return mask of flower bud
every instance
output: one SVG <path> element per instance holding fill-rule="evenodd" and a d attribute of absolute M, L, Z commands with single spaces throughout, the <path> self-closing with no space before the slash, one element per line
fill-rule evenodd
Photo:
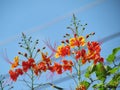
<path fill-rule="evenodd" d="M 37 52 L 40 52 L 40 49 L 38 49 Z"/>

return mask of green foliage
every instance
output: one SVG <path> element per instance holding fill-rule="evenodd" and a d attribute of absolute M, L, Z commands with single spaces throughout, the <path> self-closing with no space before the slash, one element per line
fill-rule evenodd
<path fill-rule="evenodd" d="M 112 90 L 116 90 L 116 89 L 120 84 L 120 71 L 119 73 L 120 68 L 120 64 L 118 62 L 117 66 L 116 64 L 114 64 L 116 58 L 116 54 L 117 54 L 119 50 L 120 52 L 120 47 L 113 49 L 112 54 L 108 55 L 107 59 L 107 63 L 108 62 L 114 65 L 111 66 L 110 64 L 108 65 L 107 66 L 101 63 L 97 64 L 94 70 L 95 70 L 96 76 L 101 82 L 98 84 L 93 85 L 93 88 L 96 88 L 98 90 L 110 90 L 108 89 Z M 106 80 L 108 77 L 112 79 L 110 81 L 106 81 Z"/>
<path fill-rule="evenodd" d="M 120 83 L 120 72 L 116 74 L 115 74 L 108 84 L 106 85 L 110 88 L 117 88 L 117 87 Z"/>
<path fill-rule="evenodd" d="M 111 54 L 107 57 L 107 61 L 111 63 L 116 59 L 116 55 L 119 50 L 120 52 L 120 47 L 113 49 L 112 54 Z"/>
<path fill-rule="evenodd" d="M 104 82 L 106 77 L 106 70 L 103 64 L 101 63 L 100 63 L 96 65 L 95 72 L 98 79 Z"/>
<path fill-rule="evenodd" d="M 115 67 L 108 71 L 108 73 L 113 74 L 115 74 L 120 68 L 120 66 L 116 67 Z"/>
<path fill-rule="evenodd" d="M 87 90 L 89 88 L 90 84 L 90 83 L 86 81 L 82 81 L 80 84 L 80 85 L 84 85 L 86 88 Z"/>
<path fill-rule="evenodd" d="M 89 65 L 85 74 L 85 77 L 88 78 L 89 78 L 91 74 L 95 71 L 95 65 L 93 63 L 90 67 Z"/>
<path fill-rule="evenodd" d="M 95 88 L 99 90 L 107 90 L 106 86 L 102 83 L 98 84 L 93 85 L 93 88 Z"/>
<path fill-rule="evenodd" d="M 105 66 L 105 68 L 107 72 L 106 74 L 108 75 L 112 74 L 109 72 L 112 68 L 110 66 Z"/>
<path fill-rule="evenodd" d="M 108 65 L 102 64 L 104 63 L 99 63 L 95 65 L 91 65 L 87 67 L 87 69 L 85 73 L 85 77 L 91 80 L 91 82 L 89 86 L 95 81 L 99 81 L 101 83 L 99 83 L 92 85 L 93 88 L 99 90 L 110 90 L 108 89 L 112 90 L 116 90 L 116 89 L 120 84 L 120 63 L 117 63 L 117 66 L 115 63 L 116 56 L 118 52 L 119 50 L 120 52 L 120 47 L 113 49 L 112 54 L 108 55 L 107 60 L 108 63 L 112 63 Z M 97 78 L 97 79 L 91 77 L 94 72 L 95 74 Z M 110 81 L 106 78 L 111 78 L 111 79 Z"/>

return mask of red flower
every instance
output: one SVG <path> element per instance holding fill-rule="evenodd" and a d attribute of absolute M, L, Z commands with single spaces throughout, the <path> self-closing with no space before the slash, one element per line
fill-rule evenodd
<path fill-rule="evenodd" d="M 31 58 L 29 59 L 27 60 L 29 61 L 23 61 L 22 63 L 23 71 L 25 72 L 29 71 L 27 70 L 30 69 L 34 63 L 35 61 L 35 60 Z"/>
<path fill-rule="evenodd" d="M 88 42 L 87 45 L 89 51 L 92 52 L 96 52 L 94 51 L 99 52 L 101 51 L 100 44 L 97 42 Z"/>
<path fill-rule="evenodd" d="M 68 45 L 65 46 L 63 45 L 59 46 L 58 46 L 55 57 L 57 58 L 61 56 L 64 57 L 67 55 L 69 56 L 70 54 L 70 46 Z"/>
<path fill-rule="evenodd" d="M 85 64 L 87 60 L 87 55 L 85 49 L 81 49 L 83 50 L 78 50 L 76 53 L 75 59 L 77 60 L 80 59 L 82 60 L 82 64 Z"/>
<path fill-rule="evenodd" d="M 47 64 L 51 64 L 51 61 L 49 57 L 46 57 L 48 56 L 43 53 L 41 53 L 42 57 L 42 60 L 46 62 Z"/>
<path fill-rule="evenodd" d="M 75 55 L 76 53 L 75 59 L 78 60 L 81 56 L 81 51 L 80 50 L 76 51 Z"/>
<path fill-rule="evenodd" d="M 22 63 L 23 71 L 26 72 L 27 72 L 30 67 L 30 66 L 27 61 L 23 61 Z"/>
<path fill-rule="evenodd" d="M 94 64 L 97 64 L 97 62 L 103 62 L 104 60 L 100 55 L 101 48 L 99 43 L 97 42 L 89 42 L 87 43 L 88 51 L 87 60 L 94 60 Z"/>
<path fill-rule="evenodd" d="M 32 66 L 35 61 L 33 58 L 29 58 L 28 61 L 28 65 L 31 66 Z"/>
<path fill-rule="evenodd" d="M 36 76 L 37 75 L 38 77 L 38 74 L 40 70 L 39 70 L 37 65 L 35 63 L 34 65 L 33 63 L 32 68 Z"/>
<path fill-rule="evenodd" d="M 38 63 L 38 69 L 41 70 L 46 71 L 47 69 L 46 63 L 42 61 L 43 62 Z"/>
<path fill-rule="evenodd" d="M 16 81 L 18 76 L 23 74 L 23 73 L 22 69 L 19 68 L 14 71 L 12 70 L 9 70 L 10 78 L 14 81 Z"/>
<path fill-rule="evenodd" d="M 55 69 L 53 70 L 57 72 L 57 74 L 62 74 L 62 65 L 60 65 L 60 64 L 55 62 L 53 68 Z"/>
<path fill-rule="evenodd" d="M 105 60 L 101 57 L 99 56 L 101 55 L 96 55 L 94 60 L 94 64 L 97 64 L 97 62 L 103 62 Z"/>
<path fill-rule="evenodd" d="M 51 72 L 55 72 L 54 66 L 49 66 L 48 68 Z"/>
<path fill-rule="evenodd" d="M 61 61 L 63 62 L 63 67 L 64 71 L 69 70 L 71 73 L 72 71 L 73 62 L 70 60 L 71 61 L 66 60 Z"/>
<path fill-rule="evenodd" d="M 23 73 L 22 69 L 19 68 L 14 71 L 19 75 L 23 75 Z"/>
<path fill-rule="evenodd" d="M 16 81 L 18 76 L 18 74 L 12 70 L 9 70 L 10 78 L 14 81 Z"/>
<path fill-rule="evenodd" d="M 70 41 L 70 47 L 75 48 L 73 47 L 78 46 L 79 47 L 80 46 L 84 46 L 85 44 L 85 40 L 83 36 L 78 36 L 80 37 L 75 36 L 74 38 L 70 38 L 69 43 Z"/>

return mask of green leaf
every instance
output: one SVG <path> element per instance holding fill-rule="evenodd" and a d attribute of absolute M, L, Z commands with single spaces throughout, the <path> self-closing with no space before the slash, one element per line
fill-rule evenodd
<path fill-rule="evenodd" d="M 84 85 L 86 88 L 87 90 L 89 88 L 90 84 L 90 83 L 86 81 L 82 81 L 80 84 L 80 85 Z"/>
<path fill-rule="evenodd" d="M 107 58 L 107 61 L 111 63 L 115 60 L 115 55 L 114 54 L 110 54 Z"/>
<path fill-rule="evenodd" d="M 99 83 L 101 84 L 96 84 L 92 86 L 94 88 L 98 90 L 107 90 L 107 89 L 104 85 L 103 83 Z"/>
<path fill-rule="evenodd" d="M 105 66 L 106 71 L 108 71 L 112 69 L 110 66 Z"/>
<path fill-rule="evenodd" d="M 120 72 L 114 75 L 114 76 L 110 81 L 109 83 L 108 81 L 107 87 L 112 88 L 116 88 L 120 83 Z"/>
<path fill-rule="evenodd" d="M 86 71 L 85 76 L 87 78 L 89 78 L 91 73 L 88 71 Z"/>
<path fill-rule="evenodd" d="M 106 72 L 107 70 L 107 75 L 108 75 L 112 74 L 109 72 L 112 68 L 110 66 L 105 66 Z"/>
<path fill-rule="evenodd" d="M 116 67 L 108 71 L 111 75 L 112 74 L 116 73 L 119 69 L 120 67 Z"/>
<path fill-rule="evenodd" d="M 116 55 L 119 50 L 120 52 L 120 47 L 113 49 L 113 54 Z"/>
<path fill-rule="evenodd" d="M 95 71 L 95 65 L 94 64 L 88 67 L 86 72 L 85 75 L 86 78 L 89 78 L 91 74 Z"/>
<path fill-rule="evenodd" d="M 99 87 L 99 89 L 97 90 L 106 90 L 106 88 L 104 87 Z"/>
<path fill-rule="evenodd" d="M 96 67 L 95 72 L 98 79 L 104 82 L 106 78 L 107 74 L 106 70 L 103 64 L 101 63 L 97 64 Z"/>
<path fill-rule="evenodd" d="M 117 52 L 120 51 L 120 47 L 116 48 L 114 48 L 112 52 L 112 54 L 111 54 L 107 57 L 107 61 L 111 63 L 115 60 Z"/>

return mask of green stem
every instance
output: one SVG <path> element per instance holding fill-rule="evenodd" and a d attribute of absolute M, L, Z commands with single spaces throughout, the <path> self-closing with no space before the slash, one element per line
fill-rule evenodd
<path fill-rule="evenodd" d="M 3 90 L 2 82 L 0 80 L 0 84 L 1 90 Z"/>
<path fill-rule="evenodd" d="M 73 22 L 75 29 L 77 36 L 78 34 L 78 27 L 76 22 L 76 18 L 74 14 L 73 15 Z"/>
<path fill-rule="evenodd" d="M 32 70 L 32 74 L 31 81 L 32 81 L 31 86 L 31 90 L 34 90 L 34 75 L 33 74 L 34 74 Z"/>
<path fill-rule="evenodd" d="M 78 62 L 78 68 L 77 72 L 78 76 L 78 85 L 79 87 L 81 77 L 79 76 L 81 76 L 80 73 L 81 75 L 80 68 L 80 59 Z"/>
<path fill-rule="evenodd" d="M 23 36 L 23 39 L 27 47 L 27 51 L 29 52 L 30 56 L 28 57 L 32 58 L 32 52 L 30 48 L 29 41 L 28 43 L 25 36 Z"/>

